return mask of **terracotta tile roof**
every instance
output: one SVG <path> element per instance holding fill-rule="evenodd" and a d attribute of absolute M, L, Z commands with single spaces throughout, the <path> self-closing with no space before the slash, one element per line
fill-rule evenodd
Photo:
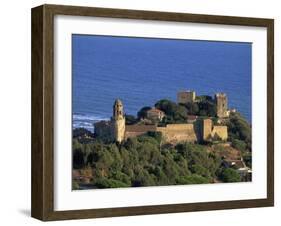
<path fill-rule="evenodd" d="M 150 112 L 163 113 L 164 115 L 164 112 L 156 108 L 153 108 L 149 110 L 146 112 Z"/>
<path fill-rule="evenodd" d="M 192 120 L 198 119 L 197 118 L 197 116 L 195 115 L 187 115 L 187 119 Z"/>

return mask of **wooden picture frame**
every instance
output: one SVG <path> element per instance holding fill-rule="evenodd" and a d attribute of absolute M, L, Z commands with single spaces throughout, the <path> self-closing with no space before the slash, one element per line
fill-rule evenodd
<path fill-rule="evenodd" d="M 43 5 L 32 9 L 32 123 L 32 206 L 31 211 L 32 217 L 45 221 L 105 217 L 169 213 L 193 211 L 199 211 L 257 207 L 274 206 L 274 19 L 269 19 L 238 17 L 175 13 L 102 8 L 81 7 L 73 6 L 49 5 Z M 263 199 L 256 199 L 228 201 L 190 203 L 184 203 L 163 205 L 111 208 L 91 209 L 60 211 L 54 211 L 54 139 L 53 137 L 54 129 L 54 19 L 54 15 L 66 15 L 77 16 L 119 18 L 162 21 L 199 23 L 225 25 L 233 25 L 263 27 L 267 29 L 267 198 Z"/>

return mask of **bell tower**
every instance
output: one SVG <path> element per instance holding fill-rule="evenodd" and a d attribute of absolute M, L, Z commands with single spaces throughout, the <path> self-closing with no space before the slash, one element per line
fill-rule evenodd
<path fill-rule="evenodd" d="M 116 99 L 113 106 L 113 117 L 115 120 L 122 119 L 124 117 L 123 106 L 122 101 L 120 99 Z"/>
<path fill-rule="evenodd" d="M 123 107 L 122 101 L 120 99 L 116 99 L 113 106 L 113 115 L 112 119 L 113 123 L 113 132 L 114 140 L 120 143 L 121 142 L 124 140 L 125 136 L 125 119 Z"/>

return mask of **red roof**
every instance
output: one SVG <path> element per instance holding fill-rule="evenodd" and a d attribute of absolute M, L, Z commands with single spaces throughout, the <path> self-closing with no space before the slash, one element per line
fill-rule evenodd
<path fill-rule="evenodd" d="M 164 112 L 156 108 L 153 108 L 149 110 L 146 112 L 151 112 L 164 113 Z"/>
<path fill-rule="evenodd" d="M 197 118 L 197 116 L 195 115 L 187 115 L 187 119 L 192 120 L 198 119 Z"/>

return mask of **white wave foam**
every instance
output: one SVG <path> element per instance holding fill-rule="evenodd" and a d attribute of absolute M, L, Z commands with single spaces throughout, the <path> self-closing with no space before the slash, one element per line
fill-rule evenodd
<path fill-rule="evenodd" d="M 84 128 L 92 132 L 94 132 L 94 123 L 100 121 L 104 120 L 108 120 L 110 119 L 105 117 L 93 115 L 87 114 L 80 114 L 74 113 L 73 116 L 73 125 L 72 123 L 73 128 Z"/>
<path fill-rule="evenodd" d="M 92 115 L 86 114 L 73 114 L 73 120 L 86 121 L 94 121 L 109 120 L 109 118 L 105 117 Z"/>

